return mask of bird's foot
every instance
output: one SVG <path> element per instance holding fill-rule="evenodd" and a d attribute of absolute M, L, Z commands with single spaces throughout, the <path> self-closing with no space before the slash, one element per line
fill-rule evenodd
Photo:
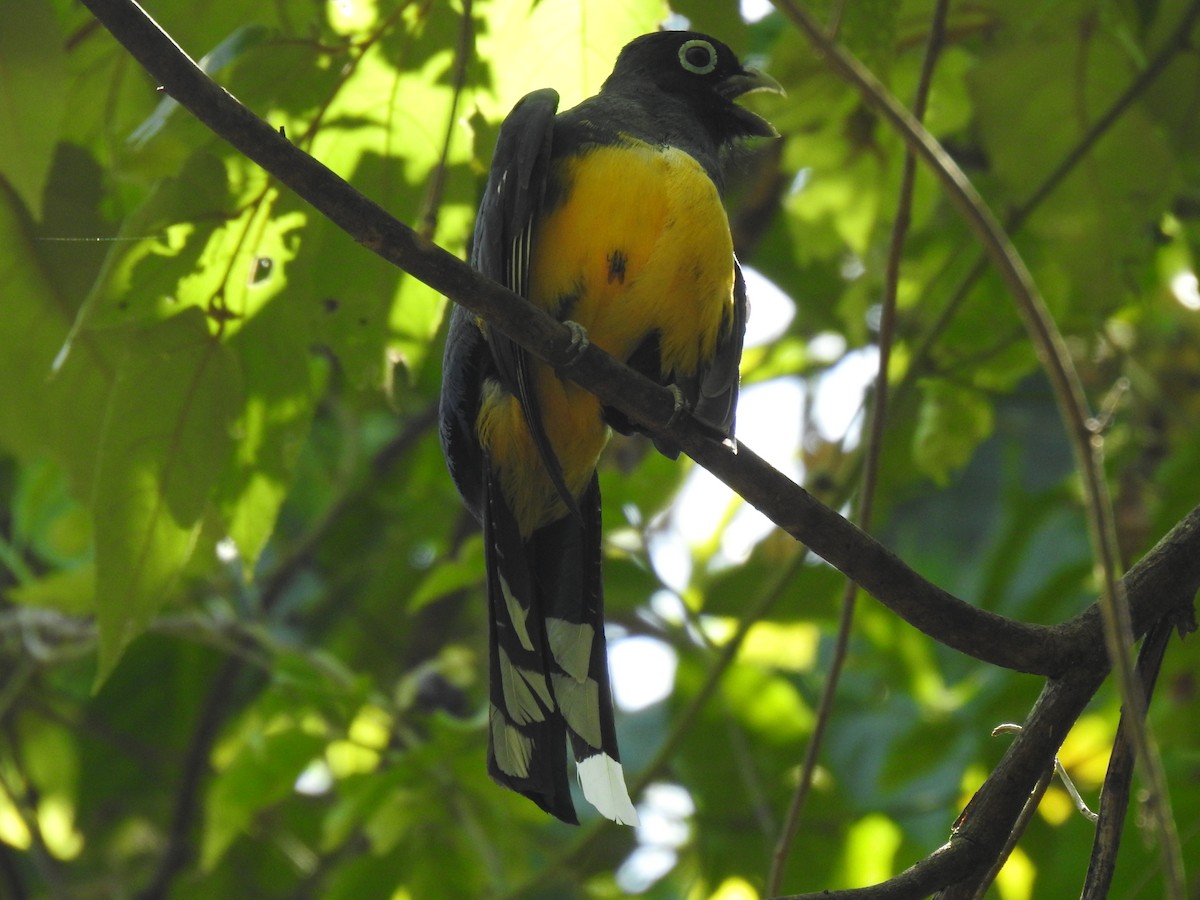
<path fill-rule="evenodd" d="M 685 415 L 690 416 L 692 422 L 707 438 L 721 442 L 732 440 L 732 435 L 724 428 L 710 422 L 697 413 L 678 385 L 670 383 L 665 386 L 673 395 L 673 410 L 667 424 L 668 428 L 673 428 L 683 419 Z"/>
<path fill-rule="evenodd" d="M 563 368 L 573 366 L 579 359 L 590 343 L 586 329 L 578 323 L 572 320 L 566 320 L 562 323 L 571 333 L 570 341 L 566 350 L 568 356 Z"/>
<path fill-rule="evenodd" d="M 666 386 L 673 396 L 673 411 L 667 423 L 668 427 L 673 427 L 678 424 L 681 419 L 685 414 L 690 412 L 690 407 L 681 389 L 676 384 L 668 384 Z"/>

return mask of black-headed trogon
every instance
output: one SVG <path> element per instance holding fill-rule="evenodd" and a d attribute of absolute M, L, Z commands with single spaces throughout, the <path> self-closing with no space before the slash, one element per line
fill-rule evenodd
<path fill-rule="evenodd" d="M 523 97 L 502 124 L 474 233 L 472 264 L 558 319 L 579 324 L 578 334 L 664 385 L 672 385 L 697 417 L 723 436 L 732 437 L 747 302 L 720 193 L 724 152 L 741 138 L 777 135 L 770 124 L 733 101 L 750 90 L 781 90 L 771 78 L 742 65 L 727 46 L 701 33 L 679 31 L 647 34 L 626 45 L 598 94 L 557 115 L 558 93 L 546 88 Z M 469 510 L 483 523 L 490 626 L 489 773 L 561 820 L 577 823 L 567 775 L 566 746 L 571 747 L 584 797 L 609 819 L 633 825 L 637 820 L 619 760 L 604 639 L 598 458 L 613 428 L 629 433 L 632 423 L 461 307 L 453 309 L 444 360 L 440 431 L 448 467 Z"/>

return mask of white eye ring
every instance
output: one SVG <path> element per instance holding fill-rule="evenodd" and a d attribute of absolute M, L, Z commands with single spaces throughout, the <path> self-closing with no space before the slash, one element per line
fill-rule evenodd
<path fill-rule="evenodd" d="M 704 75 L 711 73 L 717 67 L 717 52 L 710 42 L 700 39 L 692 39 L 683 43 L 680 47 L 678 56 L 681 66 L 686 70 L 695 74 Z M 688 53 L 698 47 L 707 54 L 707 61 L 701 65 L 697 65 L 688 59 Z"/>

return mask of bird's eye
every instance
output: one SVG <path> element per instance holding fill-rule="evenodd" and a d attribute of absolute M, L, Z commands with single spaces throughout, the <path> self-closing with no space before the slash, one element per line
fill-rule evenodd
<path fill-rule="evenodd" d="M 710 42 L 699 39 L 691 39 L 682 44 L 679 50 L 679 58 L 681 66 L 686 70 L 695 74 L 702 75 L 708 74 L 716 68 L 717 62 L 717 52 Z"/>

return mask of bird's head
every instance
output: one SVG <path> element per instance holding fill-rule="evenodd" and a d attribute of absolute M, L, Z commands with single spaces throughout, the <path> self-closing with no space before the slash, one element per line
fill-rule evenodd
<path fill-rule="evenodd" d="M 749 136 L 778 137 L 778 133 L 770 123 L 733 101 L 745 94 L 761 90 L 783 95 L 783 89 L 773 78 L 754 68 L 743 66 L 731 49 L 716 39 L 702 33 L 687 31 L 665 31 L 643 35 L 622 48 L 613 71 L 602 88 L 602 92 L 615 90 L 636 95 L 639 90 L 655 89 L 692 109 L 724 144 Z"/>

